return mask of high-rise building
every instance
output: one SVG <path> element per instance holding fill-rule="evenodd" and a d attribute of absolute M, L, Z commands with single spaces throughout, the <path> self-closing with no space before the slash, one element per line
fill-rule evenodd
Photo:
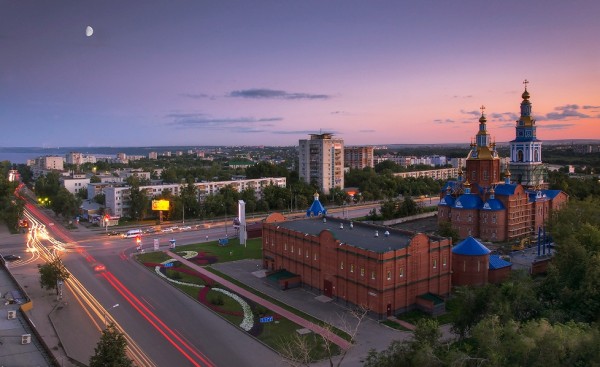
<path fill-rule="evenodd" d="M 523 99 L 520 106 L 521 117 L 516 122 L 516 138 L 510 142 L 510 171 L 515 182 L 519 183 L 526 187 L 538 188 L 547 186 L 544 179 L 546 170 L 542 162 L 541 152 L 542 142 L 537 139 L 535 122 L 537 121 L 532 116 L 532 106 L 530 100 L 530 95 L 526 88 L 529 82 L 525 79 L 525 89 L 522 95 Z"/>
<path fill-rule="evenodd" d="M 334 139 L 332 133 L 323 133 L 321 134 L 311 134 L 309 139 L 301 139 L 299 142 L 299 177 L 308 183 L 315 183 L 323 193 L 328 194 L 332 187 L 344 188 L 344 143 L 343 139 Z"/>
<path fill-rule="evenodd" d="M 371 146 L 355 146 L 351 147 L 344 147 L 344 162 L 346 166 L 351 168 L 358 169 L 362 169 L 366 167 L 374 168 L 374 148 Z"/>

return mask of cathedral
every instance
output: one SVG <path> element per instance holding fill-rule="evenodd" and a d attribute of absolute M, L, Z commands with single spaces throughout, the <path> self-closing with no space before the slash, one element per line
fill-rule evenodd
<path fill-rule="evenodd" d="M 501 176 L 501 167 L 499 155 L 487 129 L 487 121 L 483 105 L 478 129 L 467 156 L 465 172 L 460 172 L 457 180 L 447 182 L 440 195 L 440 202 L 438 206 L 438 223 L 448 222 L 458 231 L 460 238 L 476 237 L 486 241 L 501 242 L 532 238 L 542 230 L 545 221 L 552 215 L 553 211 L 558 210 L 567 202 L 568 196 L 561 190 L 548 190 L 545 180 L 545 170 L 542 160 L 542 142 L 537 139 L 535 120 L 532 115 L 532 106 L 527 88 L 528 81 L 524 80 L 525 87 L 520 108 L 521 116 L 516 122 L 515 139 L 510 142 L 510 163 Z"/>

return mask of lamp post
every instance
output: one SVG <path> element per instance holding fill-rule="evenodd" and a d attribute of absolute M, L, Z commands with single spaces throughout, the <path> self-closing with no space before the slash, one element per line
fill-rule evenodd
<path fill-rule="evenodd" d="M 105 328 L 107 325 L 108 311 L 117 307 L 119 307 L 119 305 L 118 303 L 114 305 L 107 310 L 105 308 L 104 313 L 104 318 Z"/>

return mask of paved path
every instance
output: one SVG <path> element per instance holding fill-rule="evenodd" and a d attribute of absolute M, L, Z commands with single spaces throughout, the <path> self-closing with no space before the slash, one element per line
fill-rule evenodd
<path fill-rule="evenodd" d="M 326 338 L 343 349 L 349 349 L 351 345 L 350 342 L 333 333 L 329 330 L 311 322 L 281 307 L 261 298 L 247 290 L 227 280 L 220 277 L 170 251 L 165 251 L 168 255 L 205 276 L 219 283 L 240 295 L 275 312 L 280 315 Z"/>

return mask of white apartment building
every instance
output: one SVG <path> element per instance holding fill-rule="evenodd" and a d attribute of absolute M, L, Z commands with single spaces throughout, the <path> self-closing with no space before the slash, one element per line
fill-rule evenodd
<path fill-rule="evenodd" d="M 343 139 L 334 139 L 332 133 L 324 133 L 320 134 L 311 134 L 309 139 L 303 139 L 299 140 L 299 177 L 309 184 L 314 182 L 324 194 L 328 194 L 331 188 L 337 187 L 343 190 L 344 186 L 344 143 Z"/>
<path fill-rule="evenodd" d="M 228 181 L 204 182 L 196 183 L 195 185 L 198 190 L 199 198 L 202 201 L 206 196 L 218 193 L 220 189 L 227 186 L 231 186 L 240 192 L 246 189 L 254 189 L 257 195 L 260 195 L 265 187 L 272 185 L 285 188 L 286 186 L 286 177 L 267 177 L 269 178 L 249 179 L 244 179 Z"/>
<path fill-rule="evenodd" d="M 70 152 L 65 155 L 66 161 L 66 163 L 70 164 L 81 165 L 85 163 L 96 163 L 97 161 L 96 156 L 92 155 L 89 155 L 78 152 Z"/>
<path fill-rule="evenodd" d="M 120 217 L 129 215 L 129 201 L 130 187 L 122 184 L 101 184 L 97 183 L 88 185 L 88 199 L 92 199 L 97 194 L 103 192 L 105 195 L 105 202 L 106 212 L 111 215 Z M 250 179 L 229 181 L 207 182 L 194 183 L 198 190 L 198 200 L 203 200 L 206 196 L 218 193 L 221 188 L 230 185 L 239 192 L 252 187 L 258 195 L 262 194 L 262 189 L 270 185 L 275 185 L 279 187 L 286 187 L 286 177 L 268 177 L 270 178 Z M 140 190 L 144 191 L 149 198 L 157 197 L 165 190 L 169 190 L 175 196 L 180 195 L 181 189 L 187 184 L 164 184 L 162 185 L 156 185 L 140 186 Z"/>
<path fill-rule="evenodd" d="M 148 158 L 154 160 L 156 160 L 158 157 L 158 153 L 156 152 L 149 152 L 148 154 Z"/>
<path fill-rule="evenodd" d="M 90 179 L 84 175 L 80 175 L 73 177 L 61 177 L 60 181 L 62 186 L 66 188 L 69 192 L 75 195 L 82 190 L 87 188 L 90 183 Z"/>

